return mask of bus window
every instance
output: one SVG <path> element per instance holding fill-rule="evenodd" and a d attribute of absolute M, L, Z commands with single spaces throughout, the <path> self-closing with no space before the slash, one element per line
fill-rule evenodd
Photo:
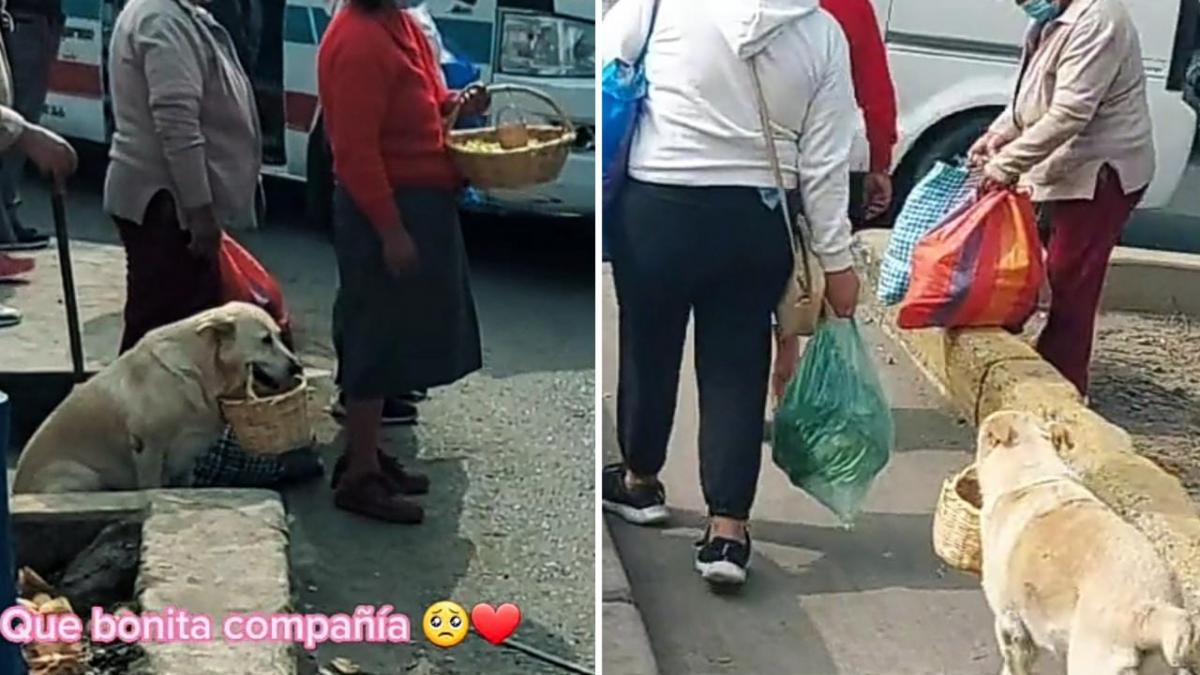
<path fill-rule="evenodd" d="M 318 8 L 310 8 L 316 30 L 316 34 L 318 43 L 323 36 L 329 25 L 331 18 L 329 14 L 326 10 Z"/>
<path fill-rule="evenodd" d="M 313 45 L 317 43 L 310 14 L 307 8 L 294 6 L 286 7 L 284 33 L 284 41 L 300 44 Z"/>

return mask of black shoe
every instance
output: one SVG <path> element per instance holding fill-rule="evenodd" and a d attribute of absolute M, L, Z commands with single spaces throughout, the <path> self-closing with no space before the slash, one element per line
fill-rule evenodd
<path fill-rule="evenodd" d="M 751 555 L 751 544 L 749 532 L 747 530 L 745 543 L 721 537 L 713 537 L 706 531 L 704 538 L 696 543 L 697 552 L 695 562 L 695 567 L 705 581 L 715 586 L 739 586 L 745 583 Z"/>
<path fill-rule="evenodd" d="M 12 242 L 6 242 L 0 243 L 0 251 L 26 251 L 37 250 L 47 248 L 50 244 L 50 237 L 25 227 L 19 224 L 14 224 L 13 228 L 16 239 Z"/>
<path fill-rule="evenodd" d="M 620 463 L 605 467 L 602 477 L 602 504 L 605 511 L 617 514 L 627 522 L 638 525 L 653 525 L 665 522 L 670 516 L 665 504 L 665 489 L 657 480 L 652 484 L 641 486 L 631 490 L 624 484 L 625 468 Z"/>
<path fill-rule="evenodd" d="M 423 495 L 428 494 L 431 484 L 430 478 L 422 474 L 406 470 L 397 459 L 379 450 L 378 455 L 383 475 L 390 481 L 397 492 L 404 495 Z M 346 465 L 346 455 L 344 454 L 336 461 L 331 480 L 331 486 L 335 491 L 339 486 Z"/>
<path fill-rule="evenodd" d="M 427 389 L 422 389 L 418 390 L 415 390 L 401 397 L 401 400 L 416 404 L 426 401 L 429 397 Z"/>

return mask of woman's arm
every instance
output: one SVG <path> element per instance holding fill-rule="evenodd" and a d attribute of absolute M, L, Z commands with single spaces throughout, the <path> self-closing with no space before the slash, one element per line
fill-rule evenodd
<path fill-rule="evenodd" d="M 16 144 L 27 128 L 27 124 L 23 117 L 15 110 L 7 106 L 0 105 L 0 153 Z"/>
<path fill-rule="evenodd" d="M 320 58 L 333 58 L 322 94 L 337 102 L 337 106 L 325 107 L 326 125 L 334 157 L 335 172 L 355 203 L 380 233 L 384 234 L 402 227 L 401 217 L 395 201 L 380 143 L 387 108 L 388 84 L 392 79 L 392 69 L 385 59 L 392 52 L 369 35 L 340 40 L 330 51 L 321 51 Z"/>
<path fill-rule="evenodd" d="M 851 79 L 848 46 L 840 32 L 832 40 L 825 73 L 810 105 L 800 140 L 799 175 L 801 193 L 813 237 L 812 248 L 827 272 L 838 272 L 853 267 L 851 249 L 851 224 L 848 216 L 849 194 L 849 161 L 855 132 L 854 115 L 856 107 Z"/>
<path fill-rule="evenodd" d="M 888 62 L 886 48 L 870 0 L 827 0 L 821 5 L 837 19 L 848 39 L 854 92 L 859 107 L 863 111 L 870 154 L 870 172 L 888 173 L 891 168 L 894 147 L 898 139 L 896 94 Z"/>
<path fill-rule="evenodd" d="M 1009 105 L 1003 111 L 993 122 L 989 127 L 988 133 L 1001 139 L 1006 143 L 1011 141 L 1020 135 L 1020 130 L 1016 127 L 1014 115 L 1011 105 Z"/>
<path fill-rule="evenodd" d="M 149 106 L 155 132 L 161 142 L 180 208 L 188 213 L 211 208 L 213 200 L 207 169 L 205 143 L 200 123 L 200 109 L 205 80 L 204 57 L 193 30 L 174 17 L 160 14 L 146 17 L 134 30 L 135 52 L 141 57 L 149 94 Z"/>
<path fill-rule="evenodd" d="M 1002 148 L 987 164 L 988 177 L 1006 182 L 1013 182 L 1046 159 L 1063 145 L 1080 134 L 1093 118 L 1127 54 L 1134 44 L 1127 26 L 1120 25 L 1094 12 L 1083 16 L 1074 27 L 1056 66 L 1056 84 L 1049 110 L 1035 123 Z"/>

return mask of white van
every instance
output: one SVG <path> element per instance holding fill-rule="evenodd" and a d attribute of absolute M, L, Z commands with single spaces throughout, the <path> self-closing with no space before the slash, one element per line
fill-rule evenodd
<path fill-rule="evenodd" d="M 594 215 L 594 156 L 595 92 L 594 75 L 595 15 L 594 0 L 425 0 L 447 47 L 477 64 L 484 83 L 521 83 L 544 91 L 561 104 L 578 129 L 578 138 L 559 181 L 524 191 L 477 191 L 464 205 L 469 208 L 568 216 Z M 309 214 L 324 223 L 332 186 L 331 167 L 317 107 L 315 66 L 318 43 L 329 23 L 332 3 L 327 0 L 242 0 L 262 8 L 259 66 L 254 73 L 266 140 L 266 175 L 308 182 Z M 107 81 L 107 50 L 114 18 L 126 0 L 64 0 L 65 32 L 57 61 L 53 65 L 43 123 L 70 138 L 107 145 L 113 129 Z M 519 39 L 532 34 L 555 49 L 520 50 Z"/>
<path fill-rule="evenodd" d="M 1012 0 L 873 0 L 888 48 L 889 59 L 898 94 L 900 138 L 895 155 L 896 202 L 901 204 L 910 187 L 939 160 L 961 156 L 1009 101 L 1018 70 L 1026 18 Z M 1183 98 L 1186 70 L 1193 51 L 1198 13 L 1196 0 L 1125 0 L 1135 19 L 1141 38 L 1157 154 L 1157 175 L 1142 204 L 1142 208 L 1159 208 L 1170 202 L 1188 162 L 1197 126 L 1196 114 Z"/>

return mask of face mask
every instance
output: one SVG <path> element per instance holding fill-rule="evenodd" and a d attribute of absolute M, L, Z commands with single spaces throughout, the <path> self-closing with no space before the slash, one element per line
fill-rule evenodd
<path fill-rule="evenodd" d="M 1062 10 L 1054 0 L 1028 0 L 1020 6 L 1026 14 L 1037 23 L 1045 23 L 1058 17 Z"/>

